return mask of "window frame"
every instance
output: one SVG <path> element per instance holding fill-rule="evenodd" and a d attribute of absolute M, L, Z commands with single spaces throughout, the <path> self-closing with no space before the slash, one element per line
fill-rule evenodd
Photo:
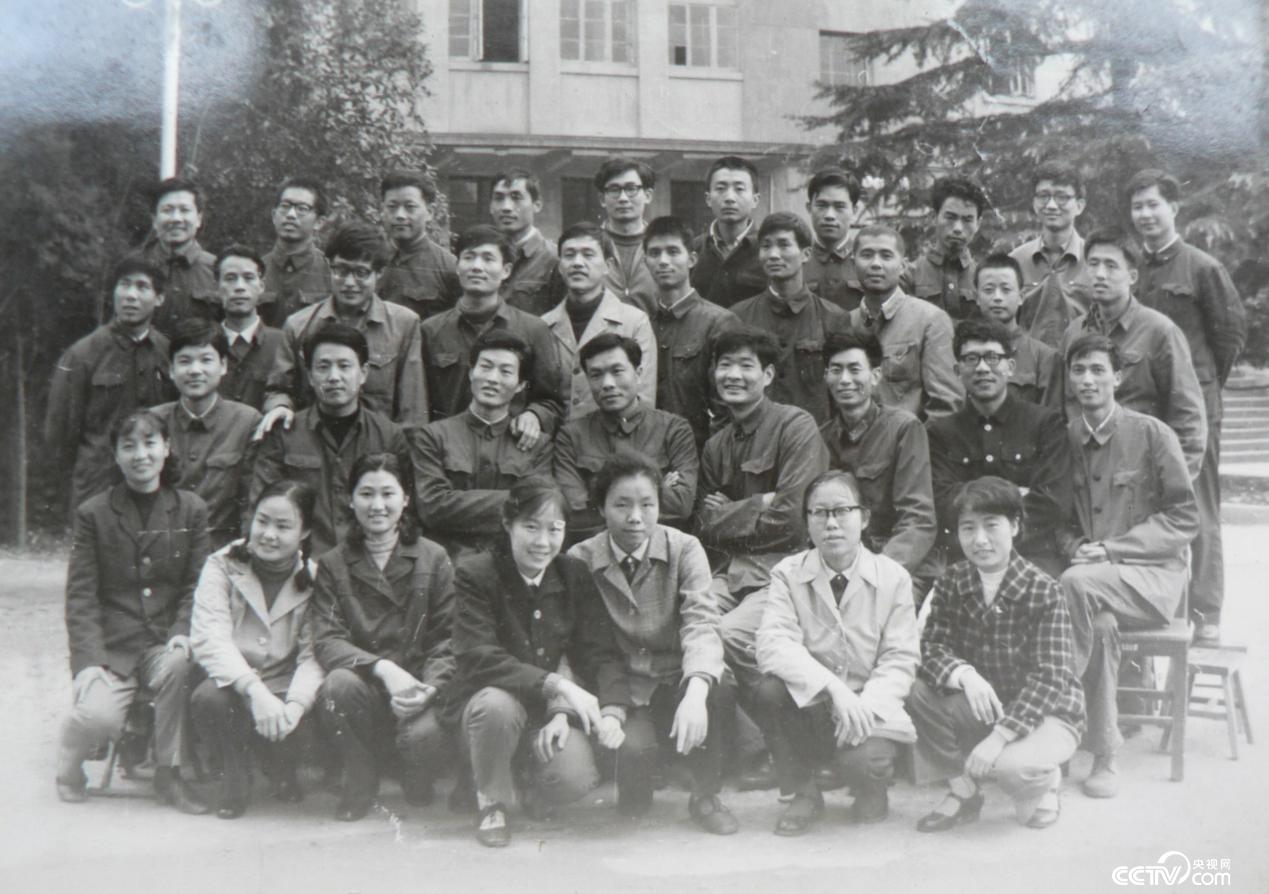
<path fill-rule="evenodd" d="M 518 14 L 518 60 L 488 60 L 484 59 L 485 45 L 485 0 L 449 0 L 448 37 L 448 57 L 452 63 L 491 66 L 524 67 L 528 62 L 528 30 L 529 0 L 517 0 Z M 464 20 L 467 24 L 466 32 L 461 37 L 466 40 L 466 52 L 455 52 L 455 22 Z M 467 6 L 465 15 L 454 10 L 457 3 Z"/>
<path fill-rule="evenodd" d="M 668 63 L 672 76 L 687 72 L 740 72 L 739 13 L 738 7 L 732 3 L 708 2 L 670 2 L 667 7 Z M 708 58 L 704 64 L 693 63 L 694 50 L 699 49 L 692 39 L 694 31 L 698 26 L 693 23 L 693 10 L 707 10 L 706 33 L 707 40 L 706 49 Z M 724 42 L 721 37 L 725 31 L 730 34 L 728 49 L 731 55 L 730 63 L 720 63 Z M 727 11 L 731 17 L 731 23 L 720 31 L 720 11 Z M 678 27 L 683 28 L 683 43 L 678 45 L 675 40 L 674 30 Z M 677 62 L 675 52 L 680 46 L 685 50 L 684 63 Z M 683 20 L 680 26 L 673 21 L 676 9 L 683 10 Z"/>
<path fill-rule="evenodd" d="M 608 69 L 624 73 L 637 70 L 638 60 L 637 20 L 638 6 L 635 0 L 559 0 L 559 58 L 564 71 L 577 67 L 588 71 Z M 588 7 L 596 3 L 604 12 L 600 21 L 603 58 L 587 58 L 587 25 L 595 21 L 587 17 Z M 614 33 L 619 23 L 614 13 L 617 8 L 623 10 L 625 39 L 619 42 L 614 39 Z M 619 46 L 625 47 L 626 59 L 614 60 L 614 49 Z M 564 33 L 570 22 L 574 23 L 575 33 L 571 35 Z M 566 15 L 570 7 L 576 9 L 576 15 Z M 570 44 L 575 55 L 568 55 Z"/>
<path fill-rule="evenodd" d="M 826 64 L 834 57 L 833 53 L 826 54 L 826 38 L 830 41 L 839 40 L 844 44 L 843 49 L 847 49 L 850 39 L 859 35 L 855 32 L 819 30 L 818 34 L 819 38 L 819 79 L 822 83 L 836 87 L 866 87 L 875 85 L 875 68 L 872 61 L 852 56 L 860 69 L 857 76 L 853 71 L 851 78 L 841 79 L 834 76 L 838 73 L 837 69 Z M 864 79 L 862 83 L 857 79 L 860 74 Z M 848 72 L 839 72 L 844 76 Z"/>

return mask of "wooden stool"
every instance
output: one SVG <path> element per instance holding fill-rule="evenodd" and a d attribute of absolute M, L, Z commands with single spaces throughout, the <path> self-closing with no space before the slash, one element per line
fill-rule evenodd
<path fill-rule="evenodd" d="M 1191 647 L 1189 654 L 1189 686 L 1190 716 L 1214 719 L 1224 719 L 1227 723 L 1231 759 L 1238 759 L 1238 732 L 1240 725 L 1248 744 L 1254 743 L 1241 676 L 1241 664 L 1248 650 L 1242 646 Z"/>

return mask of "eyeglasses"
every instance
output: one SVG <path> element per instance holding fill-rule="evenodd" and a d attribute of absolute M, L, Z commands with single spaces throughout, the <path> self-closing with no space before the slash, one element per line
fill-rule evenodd
<path fill-rule="evenodd" d="M 628 197 L 633 197 L 646 188 L 641 183 L 610 184 L 603 189 L 603 193 L 610 198 L 616 198 L 623 193 Z"/>
<path fill-rule="evenodd" d="M 985 362 L 990 369 L 996 369 L 1003 360 L 1007 359 L 1007 355 L 995 352 L 988 352 L 980 353 L 968 352 L 962 354 L 959 359 L 960 363 L 974 369 L 981 362 Z"/>
<path fill-rule="evenodd" d="M 333 277 L 337 280 L 342 280 L 351 275 L 357 282 L 362 283 L 368 282 L 375 272 L 373 268 L 369 266 L 353 266 L 337 263 L 331 265 L 330 269 Z"/>
<path fill-rule="evenodd" d="M 815 508 L 807 511 L 808 518 L 817 523 L 825 523 L 830 517 L 839 523 L 845 521 L 851 512 L 862 510 L 862 506 L 855 505 L 851 506 L 842 506 L 827 508 Z"/>
<path fill-rule="evenodd" d="M 276 208 L 284 214 L 293 211 L 299 216 L 305 216 L 315 210 L 313 205 L 305 203 L 299 203 L 287 201 L 280 201 Z"/>
<path fill-rule="evenodd" d="M 1052 200 L 1060 208 L 1067 207 L 1075 197 L 1072 193 L 1062 193 L 1040 192 L 1034 195 L 1034 201 L 1044 207 Z"/>

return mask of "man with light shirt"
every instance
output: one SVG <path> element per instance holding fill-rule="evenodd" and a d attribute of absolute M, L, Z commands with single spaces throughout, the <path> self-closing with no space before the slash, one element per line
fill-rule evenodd
<path fill-rule="evenodd" d="M 229 353 L 226 372 L 220 383 L 219 392 L 223 397 L 261 410 L 265 400 L 268 377 L 272 370 L 282 339 L 282 331 L 264 323 L 258 312 L 268 268 L 266 263 L 253 249 L 235 243 L 223 250 L 216 262 L 217 279 L 224 316 L 221 324 L 228 342 Z"/>
<path fill-rule="evenodd" d="M 535 225 L 535 216 L 542 211 L 541 185 L 537 177 L 524 169 L 512 169 L 495 175 L 490 198 L 490 214 L 494 225 L 513 248 L 514 256 L 510 273 L 500 287 L 501 297 L 510 305 L 533 315 L 540 315 L 555 305 L 562 296 L 563 286 L 559 276 L 555 246 L 546 240 Z"/>

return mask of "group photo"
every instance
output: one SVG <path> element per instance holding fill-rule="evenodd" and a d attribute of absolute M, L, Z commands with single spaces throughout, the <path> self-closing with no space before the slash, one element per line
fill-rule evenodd
<path fill-rule="evenodd" d="M 2 11 L 13 94 L 0 109 L 0 248 L 6 513 L 0 523 L 0 648 L 15 731 L 1 751 L 11 819 L 0 875 L 13 890 L 389 892 L 412 889 L 837 891 L 844 885 L 932 892 L 1265 889 L 1269 761 L 1254 740 L 1269 671 L 1256 631 L 1269 621 L 1269 182 L 1264 95 L 1266 9 L 1251 0 L 893 0 L 118 0 L 20 0 Z"/>

